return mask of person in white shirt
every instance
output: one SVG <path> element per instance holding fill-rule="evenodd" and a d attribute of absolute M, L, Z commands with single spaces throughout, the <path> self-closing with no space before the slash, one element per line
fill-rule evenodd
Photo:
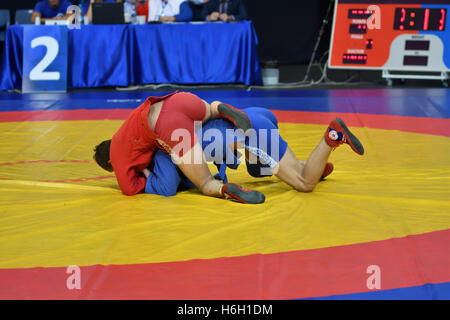
<path fill-rule="evenodd" d="M 173 22 L 177 21 L 182 22 L 188 22 L 192 20 L 193 14 L 190 6 L 188 1 L 184 0 L 149 0 L 147 4 L 148 6 L 148 22 Z"/>

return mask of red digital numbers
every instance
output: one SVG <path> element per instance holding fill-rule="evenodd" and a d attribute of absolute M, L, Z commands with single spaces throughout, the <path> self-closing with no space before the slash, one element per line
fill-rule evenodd
<path fill-rule="evenodd" d="M 401 15 L 402 13 L 400 20 L 401 23 L 404 23 L 406 18 L 406 9 L 404 8 L 401 9 Z"/>
<path fill-rule="evenodd" d="M 429 22 L 430 9 L 425 9 L 425 14 L 424 21 L 423 30 L 428 30 Z"/>
<path fill-rule="evenodd" d="M 369 18 L 372 14 L 372 12 L 366 9 L 349 9 L 348 14 L 348 18 L 353 19 L 365 19 Z"/>
<path fill-rule="evenodd" d="M 365 54 L 344 54 L 343 57 L 343 64 L 366 64 L 367 62 L 367 55 Z"/>
<path fill-rule="evenodd" d="M 447 10 L 443 8 L 396 8 L 394 26 L 394 30 L 406 30 L 433 31 L 442 31 L 445 29 L 446 15 Z"/>
<path fill-rule="evenodd" d="M 440 11 L 441 13 L 441 17 L 440 21 L 439 28 L 440 31 L 444 30 L 445 25 L 446 11 L 445 9 L 441 9 Z"/>

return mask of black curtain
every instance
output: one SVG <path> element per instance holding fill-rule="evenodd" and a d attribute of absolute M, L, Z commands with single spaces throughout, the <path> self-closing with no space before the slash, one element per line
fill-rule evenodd
<path fill-rule="evenodd" d="M 39 0 L 30 0 L 10 1 L 6 1 L 6 0 L 0 2 L 0 9 L 9 9 L 14 15 L 14 10 L 19 9 L 33 9 L 35 5 Z"/>
<path fill-rule="evenodd" d="M 261 62 L 266 62 L 270 60 L 275 60 L 282 64 L 304 63 L 309 61 L 316 41 L 321 24 L 328 6 L 329 0 L 278 0 L 274 1 L 266 0 L 244 0 L 247 10 L 249 18 L 253 21 L 259 41 L 259 57 Z M 319 57 L 328 46 L 323 44 L 330 39 L 326 34 L 322 40 L 322 44 L 318 53 Z"/>

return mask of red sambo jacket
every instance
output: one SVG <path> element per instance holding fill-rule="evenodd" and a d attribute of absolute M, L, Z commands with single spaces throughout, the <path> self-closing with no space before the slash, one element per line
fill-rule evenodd
<path fill-rule="evenodd" d="M 159 145 L 157 141 L 158 137 L 151 129 L 148 124 L 148 115 L 152 104 L 156 103 L 167 98 L 177 92 L 161 97 L 148 97 L 145 102 L 132 112 L 132 113 L 115 134 L 112 138 L 110 150 L 110 160 L 113 168 L 120 188 L 125 195 L 134 195 L 140 193 L 145 189 L 146 179 L 141 173 L 149 165 L 155 150 Z"/>

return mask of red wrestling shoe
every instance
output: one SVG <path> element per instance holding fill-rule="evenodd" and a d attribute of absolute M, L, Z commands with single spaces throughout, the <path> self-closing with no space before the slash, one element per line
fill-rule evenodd
<path fill-rule="evenodd" d="M 265 202 L 265 196 L 261 192 L 253 190 L 248 190 L 241 187 L 233 183 L 228 183 L 223 185 L 221 191 L 222 196 L 226 199 L 231 199 L 231 200 L 246 204 L 259 204 Z"/>
<path fill-rule="evenodd" d="M 324 179 L 332 173 L 334 168 L 333 164 L 329 162 L 327 162 L 322 175 L 321 178 L 322 179 Z"/>
<path fill-rule="evenodd" d="M 362 155 L 364 154 L 364 149 L 358 138 L 352 134 L 345 124 L 342 119 L 337 118 L 331 122 L 329 126 L 324 135 L 325 141 L 330 147 L 335 148 L 344 143 L 348 144 L 357 154 Z"/>
<path fill-rule="evenodd" d="M 228 120 L 232 122 L 236 128 L 241 129 L 245 132 L 252 127 L 250 120 L 246 114 L 239 110 L 227 104 L 221 103 L 218 107 L 219 115 L 223 118 Z"/>

